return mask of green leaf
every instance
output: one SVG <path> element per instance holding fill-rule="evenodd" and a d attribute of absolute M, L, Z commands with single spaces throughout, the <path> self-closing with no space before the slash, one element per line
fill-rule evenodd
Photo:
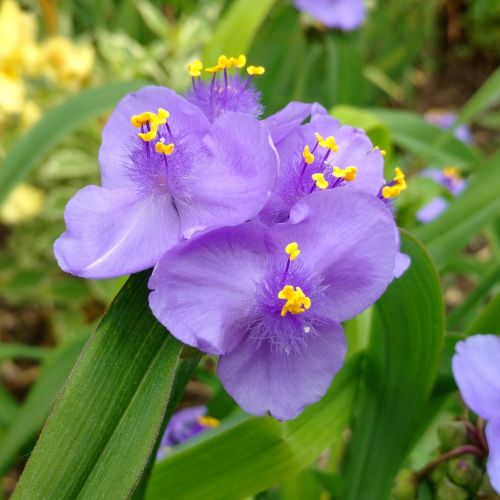
<path fill-rule="evenodd" d="M 86 90 L 69 98 L 64 102 L 48 110 L 40 121 L 22 137 L 16 143 L 7 154 L 4 164 L 0 170 L 0 204 L 4 201 L 10 190 L 19 182 L 40 162 L 44 155 L 48 152 L 66 136 L 87 121 L 97 117 L 109 110 L 126 94 L 133 91 L 147 83 L 142 81 L 112 83 L 101 87 Z"/>
<path fill-rule="evenodd" d="M 364 383 L 355 406 L 356 415 L 353 425 L 353 439 L 349 449 L 345 471 L 344 499 L 363 500 L 388 498 L 392 481 L 418 434 L 421 417 L 420 412 L 428 401 L 438 369 L 443 340 L 443 305 L 439 280 L 427 253 L 414 238 L 403 232 L 402 237 L 402 251 L 411 257 L 411 266 L 401 278 L 395 280 L 375 306 L 372 333 L 366 359 Z"/>
<path fill-rule="evenodd" d="M 0 427 L 5 428 L 14 421 L 14 419 L 17 415 L 18 410 L 18 406 L 15 401 L 2 385 L 0 385 Z"/>
<path fill-rule="evenodd" d="M 0 343 L 0 360 L 11 359 L 20 359 L 43 360 L 50 354 L 51 350 L 49 349 L 37 346 L 32 346 L 23 344 L 5 343 Z"/>
<path fill-rule="evenodd" d="M 252 417 L 240 415 L 224 421 L 220 427 L 204 434 L 176 449 L 154 467 L 146 496 L 147 500 L 164 499 L 166 495 L 177 500 L 236 499 L 255 494 L 299 472 L 316 459 L 320 453 L 339 437 L 348 420 L 356 387 L 356 380 L 361 358 L 357 356 L 349 360 L 335 379 L 330 389 L 320 402 L 306 409 L 302 415 L 293 421 L 281 423 L 270 417 Z"/>
<path fill-rule="evenodd" d="M 204 61 L 208 65 L 215 64 L 219 55 L 224 54 L 231 56 L 236 56 L 242 53 L 247 53 L 251 46 L 258 29 L 264 20 L 268 15 L 276 0 L 260 0 L 256 2 L 253 0 L 236 0 L 230 3 L 230 7 L 218 24 L 216 31 L 206 46 L 203 55 Z"/>
<path fill-rule="evenodd" d="M 11 425 L 8 429 L 0 444 L 0 473 L 5 472 L 15 459 L 17 454 L 35 435 L 43 425 L 49 411 L 83 347 L 86 339 L 78 339 L 55 350 L 47 360 L 38 379 L 32 388 L 23 404 L 16 413 L 15 419 L 11 421 Z"/>
<path fill-rule="evenodd" d="M 472 335 L 478 333 L 493 333 L 500 334 L 500 294 L 497 294 L 481 311 L 475 319 L 469 326 L 467 329 L 467 334 Z"/>
<path fill-rule="evenodd" d="M 469 100 L 462 108 L 457 118 L 457 123 L 469 123 L 481 116 L 485 112 L 493 107 L 500 102 L 500 68 L 493 73 L 481 87 Z"/>
<path fill-rule="evenodd" d="M 377 109 L 368 109 L 370 113 L 388 126 L 394 143 L 412 153 L 423 161 L 434 162 L 440 165 L 455 165 L 459 167 L 464 167 L 477 162 L 479 158 L 478 154 L 469 147 L 454 137 L 449 131 L 445 131 L 429 123 L 421 116 L 412 112 L 399 110 Z"/>
<path fill-rule="evenodd" d="M 131 277 L 120 292 L 86 346 L 51 414 L 22 476 L 13 498 L 17 499 L 46 498 L 62 499 L 85 498 L 127 498 L 133 493 L 153 451 L 165 415 L 181 353 L 182 345 L 170 335 L 153 317 L 148 306 L 147 271 Z"/>
<path fill-rule="evenodd" d="M 476 234 L 488 223 L 498 218 L 500 214 L 500 198 L 498 194 L 498 187 L 500 183 L 500 152 L 486 162 L 478 169 L 476 178 L 472 180 L 467 188 L 462 194 L 451 201 L 445 213 L 431 223 L 420 227 L 415 230 L 415 234 L 426 246 L 438 269 L 442 269 L 470 240 Z"/>

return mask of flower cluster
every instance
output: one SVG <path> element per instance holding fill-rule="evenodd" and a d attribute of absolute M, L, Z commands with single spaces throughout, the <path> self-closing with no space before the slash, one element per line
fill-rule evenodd
<path fill-rule="evenodd" d="M 410 259 L 399 252 L 399 238 L 390 203 L 407 187 L 404 174 L 396 168 L 394 179 L 386 184 L 383 177 L 383 151 L 374 146 L 363 130 L 341 125 L 319 105 L 293 102 L 271 117 L 261 120 L 262 104 L 253 78 L 264 73 L 263 66 L 246 66 L 246 57 L 219 57 L 216 65 L 205 69 L 199 60 L 188 65 L 193 87 L 183 96 L 163 87 L 147 87 L 123 98 L 105 126 L 99 155 L 103 187 L 88 186 L 76 194 L 65 209 L 66 232 L 55 242 L 55 253 L 61 267 L 69 273 L 90 278 L 112 277 L 155 267 L 150 280 L 150 307 L 157 319 L 178 339 L 209 354 L 219 356 L 218 375 L 227 390 L 247 412 L 284 419 L 296 417 L 305 406 L 321 399 L 343 362 L 347 345 L 341 324 L 376 302 L 391 281 L 405 271 Z"/>

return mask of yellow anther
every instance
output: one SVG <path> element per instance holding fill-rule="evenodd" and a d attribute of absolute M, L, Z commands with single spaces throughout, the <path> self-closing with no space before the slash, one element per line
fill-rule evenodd
<path fill-rule="evenodd" d="M 151 130 L 145 133 L 138 133 L 138 137 L 146 142 L 150 142 L 151 141 L 156 137 L 157 133 L 157 126 L 155 122 L 151 122 Z"/>
<path fill-rule="evenodd" d="M 389 186 L 384 186 L 382 190 L 382 193 L 383 197 L 387 199 L 396 197 L 400 195 L 402 190 L 402 187 L 396 184 L 397 185 Z"/>
<path fill-rule="evenodd" d="M 404 190 L 408 187 L 407 186 L 405 178 L 405 175 L 402 170 L 398 167 L 396 167 L 395 169 L 394 182 L 402 189 L 400 190 Z"/>
<path fill-rule="evenodd" d="M 188 65 L 188 72 L 190 76 L 195 77 L 199 77 L 201 74 L 201 70 L 203 69 L 203 65 L 201 61 L 199 60 L 195 60 Z"/>
<path fill-rule="evenodd" d="M 262 66 L 254 66 L 252 65 L 247 67 L 247 72 L 248 74 L 253 76 L 256 75 L 261 75 L 265 73 L 265 68 Z"/>
<path fill-rule="evenodd" d="M 139 128 L 143 125 L 149 123 L 154 115 L 154 113 L 148 112 L 144 112 L 138 115 L 133 115 L 131 119 L 131 123 L 134 127 Z"/>
<path fill-rule="evenodd" d="M 246 56 L 242 54 L 241 54 L 237 57 L 233 57 L 230 59 L 231 61 L 232 66 L 238 68 L 244 68 L 242 67 L 246 66 L 247 60 Z"/>
<path fill-rule="evenodd" d="M 339 149 L 334 137 L 333 136 L 329 136 L 325 138 L 324 138 L 317 132 L 315 132 L 315 136 L 319 145 L 322 147 L 329 149 L 333 152 L 335 152 Z"/>
<path fill-rule="evenodd" d="M 229 58 L 225 55 L 221 55 L 218 57 L 217 66 L 224 68 L 230 67 L 230 63 L 232 58 Z"/>
<path fill-rule="evenodd" d="M 300 287 L 294 287 L 290 285 L 287 285 L 282 288 L 278 294 L 278 298 L 286 301 L 282 308 L 281 313 L 280 313 L 283 318 L 288 312 L 292 314 L 298 314 L 303 313 L 309 309 L 311 305 L 311 299 L 305 295 Z"/>
<path fill-rule="evenodd" d="M 347 167 L 344 169 L 335 166 L 333 169 L 332 175 L 337 178 L 341 178 L 348 182 L 354 181 L 356 179 L 357 171 L 357 167 L 351 166 Z"/>
<path fill-rule="evenodd" d="M 313 163 L 315 159 L 314 155 L 311 152 L 308 146 L 306 145 L 303 150 L 303 151 L 302 155 L 307 165 L 308 163 L 309 165 Z"/>
<path fill-rule="evenodd" d="M 297 242 L 290 242 L 285 248 L 285 253 L 289 255 L 289 260 L 292 261 L 296 259 L 300 254 L 301 252 L 298 246 Z"/>
<path fill-rule="evenodd" d="M 455 179 L 458 180 L 460 179 L 460 175 L 459 171 L 457 167 L 450 166 L 443 168 L 443 174 L 447 177 L 451 179 Z"/>
<path fill-rule="evenodd" d="M 155 145 L 155 151 L 158 153 L 162 153 L 168 156 L 172 154 L 174 150 L 174 145 L 173 143 L 167 144 L 164 143 L 162 138 Z"/>
<path fill-rule="evenodd" d="M 198 418 L 198 424 L 202 426 L 203 427 L 207 427 L 214 428 L 219 426 L 221 422 L 217 419 L 212 417 L 206 416 L 201 416 L 199 417 Z"/>
<path fill-rule="evenodd" d="M 324 177 L 325 176 L 321 173 L 316 173 L 311 175 L 312 180 L 314 180 L 317 188 L 323 190 L 327 188 L 329 184 Z"/>
<path fill-rule="evenodd" d="M 205 69 L 206 72 L 211 73 L 215 73 L 224 70 L 224 66 L 218 64 L 216 65 Z"/>
<path fill-rule="evenodd" d="M 154 119 L 157 125 L 164 124 L 165 124 L 170 115 L 168 111 L 162 108 L 159 108 L 157 114 Z"/>

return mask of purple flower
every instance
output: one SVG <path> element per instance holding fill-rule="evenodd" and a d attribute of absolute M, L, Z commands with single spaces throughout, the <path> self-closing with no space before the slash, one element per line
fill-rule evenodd
<path fill-rule="evenodd" d="M 168 424 L 161 441 L 157 456 L 158 459 L 163 458 L 169 449 L 176 445 L 186 442 L 198 434 L 208 429 L 219 426 L 219 420 L 206 416 L 207 411 L 205 406 L 197 406 L 183 409 L 175 413 L 171 418 Z"/>
<path fill-rule="evenodd" d="M 377 197 L 391 208 L 392 199 L 400 194 L 406 187 L 405 175 L 397 168 L 394 180 L 385 185 L 383 176 L 384 166 L 383 152 L 374 146 L 363 130 L 347 126 L 341 126 L 339 122 L 328 115 L 325 109 L 318 104 L 290 103 L 287 107 L 263 121 L 270 130 L 280 158 L 280 171 L 277 184 L 268 202 L 258 216 L 267 224 L 287 221 L 291 209 L 300 199 L 318 190 L 358 190 Z M 405 271 L 410 262 L 408 257 L 400 253 L 394 275 L 398 277 Z M 310 123 L 302 124 L 309 115 Z"/>
<path fill-rule="evenodd" d="M 426 120 L 430 123 L 440 128 L 447 130 L 453 128 L 455 124 L 457 116 L 455 113 L 449 112 L 442 110 L 431 110 L 424 115 Z M 464 124 L 457 127 L 454 132 L 454 136 L 465 144 L 472 144 L 473 140 L 471 129 L 466 125 Z"/>
<path fill-rule="evenodd" d="M 82 277 L 97 278 L 111 277 L 135 272 L 154 266 L 167 249 L 198 231 L 226 225 L 236 225 L 255 216 L 265 203 L 275 183 L 278 161 L 266 127 L 255 118 L 242 113 L 226 112 L 211 124 L 198 108 L 167 88 L 150 86 L 129 95 L 122 99 L 106 124 L 99 156 L 103 187 L 89 186 L 76 193 L 65 209 L 66 232 L 55 242 L 55 253 L 60 266 L 65 271 Z"/>
<path fill-rule="evenodd" d="M 191 63 L 188 68 L 189 73 L 192 79 L 192 88 L 187 94 L 187 99 L 203 111 L 211 123 L 227 111 L 245 113 L 254 117 L 259 117 L 263 110 L 259 91 L 255 87 L 253 83 L 254 76 L 263 74 L 266 70 L 261 66 L 247 66 L 246 71 L 242 70 L 246 65 L 246 57 L 242 55 L 235 57 L 228 57 L 221 54 L 216 65 L 205 69 L 210 76 L 208 80 L 202 79 L 203 65 L 201 61 L 197 60 Z"/>
<path fill-rule="evenodd" d="M 431 179 L 435 182 L 443 187 L 449 195 L 454 197 L 459 195 L 467 186 L 467 182 L 461 178 L 457 167 L 446 167 L 443 169 L 429 168 L 422 171 L 419 176 Z M 428 223 L 434 220 L 442 214 L 448 208 L 448 200 L 442 196 L 437 196 L 416 212 L 416 219 L 423 224 Z"/>
<path fill-rule="evenodd" d="M 458 343 L 456 347 L 456 353 L 453 358 L 452 365 L 454 376 L 463 398 L 468 407 L 488 422 L 486 428 L 486 436 L 489 448 L 489 456 L 487 466 L 488 473 L 493 486 L 500 494 L 500 337 L 495 335 L 475 335 L 463 341 Z"/>
<path fill-rule="evenodd" d="M 420 222 L 425 224 L 432 221 L 438 217 L 446 210 L 448 206 L 448 201 L 444 198 L 440 196 L 434 198 L 422 208 L 416 212 L 416 219 Z"/>
<path fill-rule="evenodd" d="M 226 389 L 247 412 L 258 415 L 269 413 L 280 419 L 295 418 L 306 405 L 319 401 L 342 364 L 346 350 L 346 343 L 340 323 L 358 314 L 376 301 L 391 281 L 396 254 L 395 225 L 392 216 L 381 201 L 360 191 L 348 190 L 332 190 L 310 194 L 292 208 L 288 222 L 268 227 L 257 221 L 230 228 L 219 229 L 185 242 L 169 251 L 158 264 L 150 280 L 150 306 L 155 316 L 180 340 L 211 354 L 220 355 L 218 374 Z"/>
<path fill-rule="evenodd" d="M 311 15 L 329 28 L 337 28 L 346 31 L 357 29 L 363 24 L 366 16 L 365 8 L 363 0 L 294 0 L 295 5 L 298 9 Z"/>

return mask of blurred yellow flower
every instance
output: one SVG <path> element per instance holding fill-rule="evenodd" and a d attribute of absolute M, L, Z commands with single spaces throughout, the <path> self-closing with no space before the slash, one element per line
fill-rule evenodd
<path fill-rule="evenodd" d="M 15 187 L 10 194 L 5 202 L 0 208 L 0 219 L 7 224 L 16 224 L 31 219 L 39 212 L 42 207 L 44 199 L 44 192 L 38 188 L 28 184 L 22 183 Z"/>
<path fill-rule="evenodd" d="M 56 36 L 48 39 L 43 45 L 42 49 L 44 57 L 44 69 L 48 77 L 63 86 L 70 88 L 78 88 L 90 75 L 92 71 L 94 60 L 94 52 L 93 47 L 87 44 L 75 45 L 68 39 L 60 36 Z"/>
<path fill-rule="evenodd" d="M 23 80 L 15 75 L 13 75 L 0 71 L 0 122 L 3 122 L 8 115 L 19 113 L 22 109 L 26 92 L 25 86 Z"/>

